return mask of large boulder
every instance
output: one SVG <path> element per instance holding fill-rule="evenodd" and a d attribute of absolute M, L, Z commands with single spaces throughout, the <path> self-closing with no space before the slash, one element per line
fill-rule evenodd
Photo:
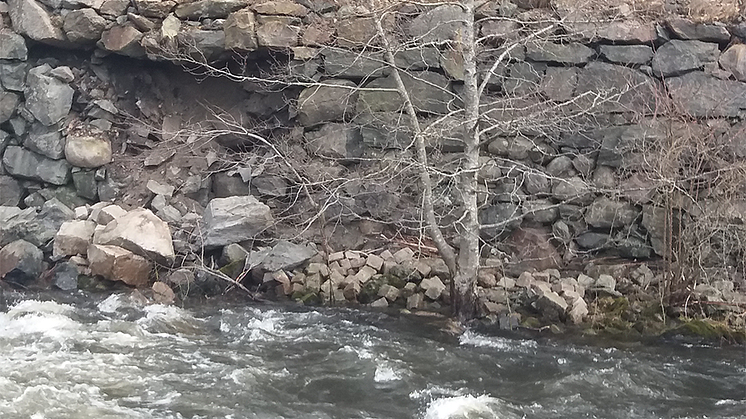
<path fill-rule="evenodd" d="M 303 265 L 317 253 L 315 250 L 307 246 L 295 244 L 281 239 L 276 245 L 269 249 L 253 252 L 249 254 L 247 265 L 250 269 L 260 269 L 266 272 L 273 272 L 281 270 L 285 270 L 289 271 Z"/>
<path fill-rule="evenodd" d="M 23 37 L 7 29 L 2 29 L 0 32 L 0 59 L 5 60 L 21 60 L 25 61 L 27 58 L 28 51 Z"/>
<path fill-rule="evenodd" d="M 709 42 L 723 43 L 731 41 L 731 35 L 725 25 L 718 23 L 713 24 L 707 23 L 697 23 L 688 19 L 680 18 L 673 18 L 666 22 L 669 30 L 678 38 L 688 40 L 697 40 Z"/>
<path fill-rule="evenodd" d="M 325 49 L 321 52 L 324 58 L 324 68 L 327 75 L 339 78 L 351 78 L 355 79 L 366 78 L 375 78 L 383 76 L 386 66 L 384 62 L 384 56 L 380 53 L 360 53 L 352 51 L 345 51 Z M 430 52 L 430 49 L 425 50 Z M 402 62 L 405 59 L 401 58 Z"/>
<path fill-rule="evenodd" d="M 95 222 L 86 220 L 74 220 L 63 223 L 54 238 L 53 253 L 54 257 L 59 257 L 77 255 L 86 255 L 88 247 L 92 240 L 96 224 Z"/>
<path fill-rule="evenodd" d="M 27 109 L 32 113 L 37 120 L 46 126 L 50 126 L 62 120 L 69 113 L 72 103 L 74 91 L 69 85 L 50 74 L 52 70 L 50 66 L 45 64 L 34 68 L 29 71 L 27 78 L 27 86 L 25 90 L 26 104 Z"/>
<path fill-rule="evenodd" d="M 70 11 L 64 16 L 63 25 L 63 29 L 68 39 L 72 42 L 78 44 L 92 44 L 99 40 L 106 26 L 107 21 L 92 9 L 88 8 L 81 9 Z"/>
<path fill-rule="evenodd" d="M 655 53 L 652 60 L 652 67 L 653 71 L 656 75 L 665 77 L 678 75 L 691 70 L 701 69 L 707 63 L 711 63 L 716 62 L 720 53 L 718 44 L 693 40 L 693 41 L 672 40 L 659 48 Z"/>
<path fill-rule="evenodd" d="M 645 45 L 600 45 L 600 53 L 603 57 L 612 62 L 624 65 L 643 64 L 648 64 L 654 55 L 652 47 Z"/>
<path fill-rule="evenodd" d="M 96 168 L 109 163 L 112 158 L 112 150 L 110 142 L 104 138 L 90 136 L 68 135 L 64 150 L 66 160 L 73 166 L 85 168 Z"/>
<path fill-rule="evenodd" d="M 671 98 L 691 117 L 737 117 L 742 109 L 746 109 L 746 84 L 731 80 L 721 80 L 699 71 L 694 71 L 678 77 L 667 78 L 666 82 Z"/>
<path fill-rule="evenodd" d="M 24 239 L 39 247 L 46 247 L 48 243 L 52 240 L 64 222 L 74 219 L 74 211 L 55 197 L 45 202 L 39 212 L 33 220 L 24 226 Z"/>
<path fill-rule="evenodd" d="M 355 84 L 349 81 L 340 80 L 338 81 L 330 81 L 321 86 L 308 87 L 302 91 L 298 99 L 298 117 L 302 125 L 307 126 L 311 126 L 326 121 L 338 121 L 343 120 L 346 115 L 354 112 L 354 105 L 357 99 Z"/>
<path fill-rule="evenodd" d="M 649 114 L 654 112 L 656 108 L 656 101 L 660 94 L 660 88 L 655 80 L 639 71 L 627 67 L 600 62 L 589 62 L 578 74 L 575 95 L 584 97 L 577 99 L 577 106 L 585 111 L 596 112 L 631 112 Z"/>
<path fill-rule="evenodd" d="M 218 247 L 251 239 L 258 235 L 274 223 L 270 208 L 252 196 L 236 196 L 225 198 L 216 198 L 210 201 L 205 210 L 204 217 L 204 238 L 203 247 Z"/>
<path fill-rule="evenodd" d="M 52 160 L 21 147 L 15 146 L 8 146 L 3 155 L 3 166 L 8 173 L 14 176 L 30 179 L 38 180 L 55 185 L 63 185 L 69 182 L 71 174 L 71 166 L 64 160 Z"/>
<path fill-rule="evenodd" d="M 143 257 L 135 254 L 123 248 L 116 246 L 91 244 L 87 250 L 89 265 L 92 274 L 101 276 L 107 279 L 115 281 L 121 281 L 131 286 L 139 287 L 147 285 L 152 267 L 151 263 Z"/>
<path fill-rule="evenodd" d="M 298 45 L 300 26 L 300 22 L 297 18 L 284 16 L 265 16 L 259 15 L 257 18 L 257 27 L 256 32 L 257 38 L 257 42 L 260 46 L 282 48 L 292 47 Z"/>
<path fill-rule="evenodd" d="M 136 254 L 156 261 L 163 264 L 169 264 L 174 261 L 175 255 L 169 226 L 149 210 L 140 208 L 130 211 L 124 215 L 108 223 L 104 229 L 94 237 L 94 244 L 119 246 Z"/>
<path fill-rule="evenodd" d="M 145 51 L 139 42 L 143 37 L 143 33 L 132 25 L 128 24 L 121 26 L 117 25 L 103 32 L 99 44 L 103 49 L 123 55 L 137 58 L 145 56 Z"/>
<path fill-rule="evenodd" d="M 0 277 L 6 281 L 24 285 L 38 278 L 42 271 L 43 265 L 43 252 L 31 243 L 23 240 L 17 240 L 5 246 L 0 251 Z"/>
<path fill-rule="evenodd" d="M 67 43 L 64 34 L 60 28 L 54 24 L 53 19 L 49 12 L 40 4 L 34 0 L 9 0 L 8 3 L 10 16 L 15 32 L 41 43 L 56 46 L 63 46 Z"/>

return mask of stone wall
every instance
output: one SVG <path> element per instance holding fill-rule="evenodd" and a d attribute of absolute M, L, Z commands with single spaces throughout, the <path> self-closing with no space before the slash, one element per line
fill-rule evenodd
<path fill-rule="evenodd" d="M 153 138 L 164 143 L 186 127 L 186 120 L 163 113 L 165 93 L 140 91 L 135 98 L 116 86 L 103 68 L 116 55 L 151 61 L 202 62 L 232 69 L 243 75 L 239 119 L 269 135 L 279 133 L 296 141 L 290 151 L 305 155 L 303 171 L 315 168 L 318 178 L 364 178 L 375 161 L 406 157 L 412 137 L 391 72 L 384 63 L 370 15 L 362 8 L 309 0 L 289 1 L 209 0 L 187 1 L 135 0 L 0 0 L 0 174 L 0 206 L 40 207 L 54 197 L 71 207 L 107 200 L 123 200 L 134 195 L 112 169 L 127 158 L 122 143 L 154 150 L 136 170 L 161 174 L 160 182 L 146 184 L 140 204 L 149 206 L 176 231 L 177 252 L 189 253 L 195 214 L 201 215 L 210 198 L 252 194 L 271 205 L 275 218 L 282 219 L 285 204 L 306 199 L 287 169 L 242 172 L 240 168 L 211 175 L 209 169 L 223 154 L 223 148 L 205 144 L 202 167 L 182 171 L 167 162 L 177 153 L 147 143 Z M 480 172 L 482 207 L 483 237 L 489 242 L 504 241 L 518 273 L 529 267 L 554 268 L 584 252 L 609 252 L 627 258 L 649 258 L 666 254 L 667 214 L 674 208 L 681 223 L 718 210 L 736 221 L 744 218 L 737 201 L 725 209 L 715 194 L 700 193 L 713 185 L 663 187 L 668 177 L 643 157 L 661 156 L 661 146 L 683 139 L 711 138 L 719 159 L 736 164 L 746 156 L 742 119 L 746 108 L 746 49 L 743 26 L 692 22 L 678 17 L 654 23 L 635 19 L 579 22 L 551 9 L 521 8 L 508 1 L 492 1 L 479 10 L 479 35 L 490 40 L 481 56 L 483 78 L 492 73 L 483 97 L 484 147 Z M 447 114 L 460 108 L 464 65 L 452 42 L 462 10 L 454 5 L 431 8 L 403 8 L 395 21 L 385 21 L 407 41 L 395 56 L 422 122 L 435 134 L 429 138 L 433 164 L 447 174 L 461 156 L 460 122 Z M 416 187 L 382 184 L 376 180 L 336 189 L 335 202 L 344 209 L 326 212 L 332 224 L 339 216 L 353 235 L 342 240 L 349 248 L 365 246 L 365 232 L 378 236 L 386 226 L 405 218 L 416 219 Z M 499 66 L 490 65 L 509 43 L 533 32 L 543 19 L 566 19 L 537 40 L 519 43 Z M 445 179 L 437 209 L 447 220 L 452 195 Z M 694 205 L 679 195 L 674 205 L 666 194 L 684 190 L 692 198 L 709 197 Z M 221 135 L 220 144 L 238 149 L 252 142 Z M 140 132 L 132 120 L 144 121 L 156 128 Z"/>

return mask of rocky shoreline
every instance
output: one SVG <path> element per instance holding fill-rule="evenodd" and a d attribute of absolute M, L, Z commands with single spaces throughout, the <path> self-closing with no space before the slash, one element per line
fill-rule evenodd
<path fill-rule="evenodd" d="M 37 290 L 53 287 L 65 291 L 131 291 L 146 303 L 181 304 L 191 299 L 218 298 L 233 289 L 248 300 L 272 300 L 311 306 L 320 305 L 392 309 L 420 315 L 449 315 L 450 275 L 443 260 L 414 245 L 368 252 L 354 250 L 326 253 L 312 244 L 302 245 L 279 239 L 273 246 L 252 249 L 238 244 L 246 239 L 246 222 L 262 220 L 240 212 L 262 213 L 253 206 L 263 205 L 253 199 L 216 199 L 212 201 L 204 218 L 195 217 L 211 247 L 218 261 L 218 266 L 175 265 L 176 253 L 168 224 L 147 209 L 138 208 L 128 211 L 116 204 L 102 203 L 70 209 L 57 200 L 47 201 L 39 214 L 12 207 L 0 207 L 6 221 L 0 228 L 0 236 L 7 240 L 12 233 L 19 237 L 0 249 L 0 278 L 17 288 Z M 479 324 L 495 326 L 502 330 L 530 330 L 564 334 L 603 335 L 621 339 L 681 335 L 718 343 L 744 343 L 746 294 L 736 290 L 732 281 L 719 281 L 697 287 L 682 305 L 665 306 L 660 289 L 665 277 L 641 262 L 595 260 L 587 264 L 581 273 L 554 269 L 521 273 L 515 278 L 505 275 L 501 259 L 486 259 L 478 277 Z"/>

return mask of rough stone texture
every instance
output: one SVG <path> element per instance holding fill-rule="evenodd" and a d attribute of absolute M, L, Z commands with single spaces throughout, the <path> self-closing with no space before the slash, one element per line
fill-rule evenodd
<path fill-rule="evenodd" d="M 64 160 L 51 160 L 18 146 L 8 146 L 3 155 L 3 165 L 6 171 L 11 175 L 29 179 L 33 179 L 42 181 L 56 185 L 64 185 L 68 183 L 70 179 L 70 174 L 71 166 Z"/>
<path fill-rule="evenodd" d="M 151 263 L 146 259 L 118 246 L 91 244 L 87 250 L 89 265 L 92 274 L 101 276 L 107 279 L 115 281 L 121 281 L 128 285 L 138 287 L 147 285 L 152 267 Z"/>
<path fill-rule="evenodd" d="M 193 20 L 206 19 L 208 18 L 213 19 L 226 18 L 229 14 L 242 8 L 249 4 L 249 0 L 198 0 L 198 1 L 183 3 L 177 6 L 175 10 L 176 16 L 182 19 Z"/>
<path fill-rule="evenodd" d="M 352 78 L 356 79 L 369 77 L 374 78 L 383 76 L 385 67 L 383 55 L 379 53 L 359 53 L 351 51 L 344 51 L 325 49 L 321 52 L 324 57 L 324 65 L 326 74 L 336 77 L 345 78 Z"/>
<path fill-rule="evenodd" d="M 580 43 L 562 44 L 557 44 L 549 42 L 529 42 L 526 47 L 526 57 L 531 60 L 541 62 L 552 62 L 562 64 L 578 64 L 587 63 L 595 54 L 594 50 Z"/>
<path fill-rule="evenodd" d="M 205 226 L 204 231 L 204 247 L 217 247 L 239 242 L 253 238 L 271 226 L 274 222 L 269 207 L 262 203 L 252 196 L 242 196 L 240 197 L 216 198 L 210 201 L 205 210 L 204 219 Z"/>
<path fill-rule="evenodd" d="M 479 216 L 479 221 L 484 227 L 480 230 L 481 234 L 484 238 L 489 240 L 507 236 L 514 229 L 520 226 L 521 220 L 521 210 L 517 205 L 508 203 L 501 203 L 480 209 Z"/>
<path fill-rule="evenodd" d="M 672 99 L 682 107 L 691 117 L 736 117 L 741 109 L 746 109 L 746 84 L 734 81 L 717 79 L 703 72 L 695 71 L 678 77 L 668 78 L 667 85 Z"/>
<path fill-rule="evenodd" d="M 688 19 L 680 18 L 674 18 L 667 21 L 667 26 L 674 36 L 681 39 L 721 43 L 730 41 L 731 36 L 724 24 L 696 23 Z"/>
<path fill-rule="evenodd" d="M 465 29 L 465 22 L 464 9 L 457 5 L 442 5 L 419 15 L 409 23 L 406 31 L 410 38 L 419 44 L 440 43 L 456 39 L 457 34 L 461 31 Z"/>
<path fill-rule="evenodd" d="M 707 63 L 716 62 L 720 54 L 718 45 L 713 43 L 707 43 L 700 41 L 693 41 L 671 40 L 656 50 L 652 60 L 652 68 L 654 73 L 659 76 L 668 77 L 678 75 L 691 70 L 701 69 Z"/>
<path fill-rule="evenodd" d="M 307 246 L 295 244 L 284 240 L 281 240 L 271 248 L 253 252 L 249 254 L 247 265 L 250 269 L 259 269 L 265 272 L 273 272 L 281 270 L 289 271 L 303 265 L 314 256 L 318 253 Z"/>
<path fill-rule="evenodd" d="M 303 90 L 298 99 L 298 116 L 300 123 L 304 126 L 311 126 L 326 121 L 338 121 L 343 120 L 346 114 L 354 111 L 354 105 L 357 100 L 357 93 L 354 88 L 355 84 L 348 81 L 341 80 L 337 81 L 330 81 L 328 86 L 324 86 L 310 87 Z"/>
<path fill-rule="evenodd" d="M 91 221 L 74 220 L 68 221 L 62 224 L 54 239 L 53 250 L 53 255 L 57 257 L 77 255 L 81 255 L 85 256 L 89 245 L 91 243 L 96 224 Z"/>
<path fill-rule="evenodd" d="M 0 83 L 5 90 L 21 92 L 24 90 L 27 71 L 28 67 L 28 63 L 8 62 L 0 62 Z M 1 109 L 3 105 L 0 105 Z"/>
<path fill-rule="evenodd" d="M 655 108 L 656 97 L 660 94 L 657 82 L 639 71 L 626 67 L 600 62 L 590 62 L 578 73 L 578 84 L 574 95 L 579 96 L 585 93 L 592 92 L 597 93 L 602 91 L 602 97 L 607 94 L 608 100 L 592 108 L 599 112 L 635 112 L 652 113 Z M 578 106 L 582 109 L 589 109 L 597 98 L 592 93 L 589 98 L 578 100 Z"/>
<path fill-rule="evenodd" d="M 730 47 L 720 55 L 719 62 L 722 68 L 732 73 L 736 79 L 742 82 L 746 82 L 746 44 L 735 44 Z"/>
<path fill-rule="evenodd" d="M 77 289 L 77 281 L 80 274 L 80 268 L 75 263 L 69 262 L 62 262 L 57 264 L 56 264 L 52 272 L 52 282 L 54 286 L 64 291 L 69 291 Z"/>
<path fill-rule="evenodd" d="M 629 226 L 637 219 L 640 213 L 635 207 L 625 202 L 612 200 L 606 197 L 598 197 L 587 209 L 585 215 L 585 221 L 590 225 L 597 228 L 615 228 Z"/>
<path fill-rule="evenodd" d="M 251 51 L 258 48 L 256 37 L 256 24 L 254 14 L 249 10 L 240 10 L 229 15 L 224 24 L 225 42 L 225 48 L 229 50 L 236 50 Z"/>
<path fill-rule="evenodd" d="M 54 24 L 51 16 L 40 4 L 33 0 L 9 0 L 8 3 L 10 16 L 15 32 L 24 35 L 33 40 L 41 43 L 56 46 L 61 46 L 66 44 L 65 37 L 61 29 Z"/>
<path fill-rule="evenodd" d="M 135 4 L 140 14 L 147 17 L 162 19 L 166 17 L 173 9 L 176 5 L 176 1 L 164 0 L 136 0 Z"/>
<path fill-rule="evenodd" d="M 168 225 L 153 214 L 150 210 L 140 208 L 130 211 L 125 215 L 110 222 L 94 239 L 95 244 L 120 246 L 138 255 L 152 259 L 159 263 L 168 264 L 174 261 L 175 255 L 170 231 Z"/>
<path fill-rule="evenodd" d="M 37 279 L 42 271 L 43 255 L 42 251 L 32 244 L 23 240 L 17 240 L 5 246 L 0 251 L 0 277 L 6 281 L 24 285 Z"/>
<path fill-rule="evenodd" d="M 439 277 L 435 276 L 430 278 L 425 278 L 420 282 L 419 286 L 424 292 L 425 296 L 432 300 L 438 300 L 444 291 L 445 291 L 446 287 L 440 279 Z"/>
<path fill-rule="evenodd" d="M 650 62 L 654 55 L 653 50 L 650 46 L 642 45 L 600 45 L 600 55 L 612 62 L 624 65 L 637 64 L 646 64 Z"/>
<path fill-rule="evenodd" d="M 583 22 L 571 22 L 567 25 L 572 33 L 574 33 L 586 39 L 591 40 L 598 38 L 608 41 L 626 44 L 634 43 L 637 44 L 650 44 L 657 40 L 658 36 L 655 23 L 650 22 L 646 23 L 634 20 L 626 20 L 607 23 Z"/>
<path fill-rule="evenodd" d="M 17 206 L 22 198 L 23 191 L 18 181 L 9 176 L 0 176 L 0 206 Z"/>
<path fill-rule="evenodd" d="M 64 157 L 64 141 L 60 131 L 56 126 L 48 127 L 36 122 L 32 127 L 27 137 L 24 141 L 23 145 L 30 150 L 49 158 L 57 160 Z"/>
<path fill-rule="evenodd" d="M 27 58 L 28 51 L 23 37 L 7 29 L 0 29 L 0 59 L 5 60 L 20 60 L 25 61 Z"/>
<path fill-rule="evenodd" d="M 42 65 L 34 68 L 29 71 L 27 78 L 27 86 L 25 90 L 26 106 L 38 121 L 47 126 L 50 126 L 60 121 L 69 113 L 72 103 L 74 91 L 69 85 L 50 75 L 51 68 L 47 65 Z"/>
<path fill-rule="evenodd" d="M 373 39 L 377 36 L 377 32 L 373 18 L 367 17 L 350 16 L 340 18 L 336 24 L 337 36 L 336 41 L 339 46 L 345 48 L 354 48 L 362 46 L 369 45 Z"/>
<path fill-rule="evenodd" d="M 322 126 L 318 131 L 308 132 L 305 135 L 307 143 L 307 147 L 310 152 L 318 156 L 334 159 L 340 159 L 346 161 L 353 160 L 362 157 L 364 150 L 362 135 L 359 129 L 344 124 L 330 123 Z"/>
<path fill-rule="evenodd" d="M 574 68 L 548 67 L 546 71 L 541 83 L 541 90 L 549 99 L 560 102 L 571 100 L 577 83 L 577 70 Z"/>
<path fill-rule="evenodd" d="M 16 94 L 0 90 L 0 123 L 4 123 L 13 117 L 19 102 L 19 98 Z"/>
<path fill-rule="evenodd" d="M 85 168 L 96 168 L 109 163 L 112 158 L 112 151 L 110 142 L 107 139 L 89 136 L 68 135 L 65 147 L 65 158 L 73 166 Z"/>
<path fill-rule="evenodd" d="M 117 53 L 123 55 L 137 58 L 145 56 L 145 52 L 139 43 L 144 34 L 132 25 L 127 24 L 123 26 L 115 26 L 103 32 L 101 37 L 100 44 L 105 50 Z"/>
<path fill-rule="evenodd" d="M 86 8 L 77 10 L 70 11 L 65 15 L 63 23 L 63 29 L 68 39 L 74 43 L 83 44 L 94 43 L 100 39 L 101 35 L 105 28 L 107 23 L 105 19 L 96 13 L 93 9 Z"/>
<path fill-rule="evenodd" d="M 433 72 L 424 71 L 420 72 L 405 73 L 401 75 L 405 86 L 410 95 L 415 110 L 422 112 L 441 114 L 446 114 L 449 110 L 457 107 L 454 102 L 455 98 L 448 90 L 449 82 L 444 76 Z M 357 106 L 357 112 L 396 112 L 404 105 L 399 92 L 363 91 L 359 95 Z M 385 78 L 374 80 L 365 87 L 371 88 L 396 88 L 394 77 L 390 76 Z"/>
<path fill-rule="evenodd" d="M 284 48 L 298 46 L 300 30 L 298 21 L 294 18 L 279 16 L 257 16 L 257 26 L 256 30 L 257 42 L 259 46 L 269 47 Z"/>

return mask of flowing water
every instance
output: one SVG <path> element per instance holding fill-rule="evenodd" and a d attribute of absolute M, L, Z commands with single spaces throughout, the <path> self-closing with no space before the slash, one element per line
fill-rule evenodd
<path fill-rule="evenodd" d="M 502 337 L 471 331 L 453 338 L 413 317 L 338 309 L 307 309 L 282 306 L 217 303 L 186 309 L 162 305 L 140 306 L 124 295 L 113 295 L 104 299 L 72 299 L 66 303 L 21 299 L 0 315 L 0 418 L 415 418 L 428 419 L 465 418 L 746 418 L 746 361 L 743 348 L 721 348 L 675 344 L 618 346 L 540 338 Z"/>

